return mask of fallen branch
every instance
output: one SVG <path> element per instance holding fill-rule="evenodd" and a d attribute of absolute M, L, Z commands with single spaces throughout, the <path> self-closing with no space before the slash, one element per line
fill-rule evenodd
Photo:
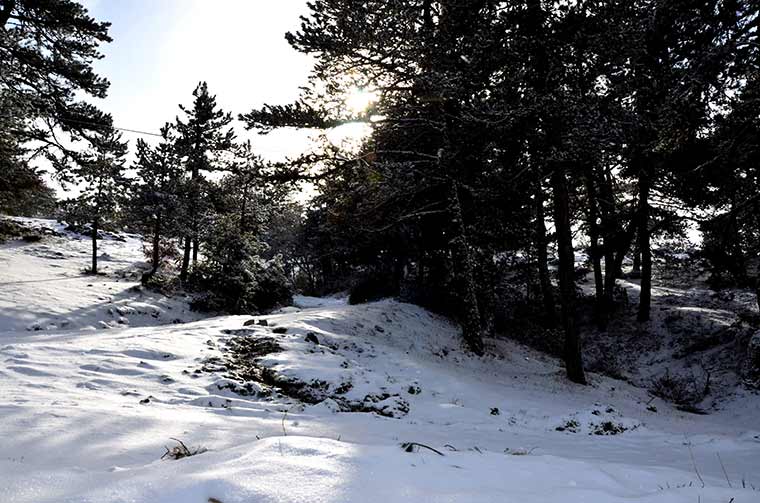
<path fill-rule="evenodd" d="M 519 449 L 512 450 L 508 447 L 505 449 L 505 453 L 507 453 L 511 455 L 519 456 L 524 455 L 528 455 L 532 454 L 533 451 L 537 449 L 537 447 L 533 447 L 528 449 L 522 448 L 517 448 Z"/>
<path fill-rule="evenodd" d="M 414 452 L 415 447 L 420 448 L 424 448 L 429 450 L 441 456 L 446 456 L 443 453 L 431 447 L 420 443 L 414 442 L 407 442 L 400 445 L 407 452 Z"/>
<path fill-rule="evenodd" d="M 703 479 L 699 472 L 693 453 L 691 446 L 691 445 L 690 441 L 687 445 L 693 465 L 694 470 L 703 488 L 705 487 L 705 484 Z"/>

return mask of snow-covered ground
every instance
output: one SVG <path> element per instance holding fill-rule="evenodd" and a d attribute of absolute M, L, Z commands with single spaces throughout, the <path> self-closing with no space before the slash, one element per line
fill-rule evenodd
<path fill-rule="evenodd" d="M 596 360 L 601 360 L 602 366 L 640 387 L 652 387 L 653 383 L 664 376 L 671 376 L 697 388 L 707 387 L 709 391 L 703 399 L 694 405 L 709 412 L 722 408 L 727 401 L 730 408 L 734 402 L 756 403 L 746 399 L 747 389 L 741 385 L 742 371 L 749 337 L 758 330 L 755 324 L 745 320 L 758 314 L 756 293 L 748 289 L 730 289 L 715 291 L 708 288 L 706 279 L 709 275 L 702 264 L 692 259 L 675 265 L 657 264 L 657 274 L 652 289 L 652 306 L 649 321 L 643 324 L 636 321 L 640 290 L 639 279 L 624 279 L 618 280 L 628 299 L 627 306 L 622 304 L 605 332 L 595 331 L 592 322 L 584 335 L 584 347 L 587 362 L 594 369 Z M 593 297 L 593 281 L 590 277 L 582 286 L 589 298 Z"/>
<path fill-rule="evenodd" d="M 488 357 L 476 358 L 461 351 L 455 326 L 421 308 L 388 300 L 354 307 L 338 299 L 296 298 L 296 306 L 266 317 L 219 317 L 194 321 L 181 299 L 167 299 L 130 290 L 135 282 L 115 280 L 116 272 L 142 260 L 138 240 L 108 242 L 103 249 L 112 259 L 109 275 L 96 280 L 76 275 L 86 264 L 85 245 L 68 236 L 30 244 L 0 244 L 0 282 L 4 282 L 0 313 L 0 496 L 11 502 L 435 502 L 760 502 L 760 397 L 748 395 L 705 417 L 684 413 L 624 382 L 592 374 L 590 387 L 568 384 L 556 360 L 507 341 L 490 341 Z M 97 296 L 112 297 L 112 304 L 144 302 L 162 311 L 158 317 L 133 314 L 127 323 L 110 323 L 109 302 Z M 174 438 L 206 452 L 178 460 L 161 459 Z M 240 367 L 247 350 L 259 355 L 249 368 Z M 259 383 L 244 382 L 249 375 L 263 376 Z M 23 282 L 24 278 L 46 280 L 58 276 L 60 281 Z M 283 393 L 271 389 L 271 383 L 281 384 Z M 45 330 L 28 329 L 43 321 Z"/>
<path fill-rule="evenodd" d="M 10 241 L 0 246 L 0 287 L 3 293 L 0 297 L 0 328 L 3 332 L 28 330 L 43 331 L 62 329 L 96 329 L 126 325 L 139 326 L 171 323 L 199 319 L 198 315 L 187 309 L 187 303 L 144 291 L 139 285 L 140 267 L 145 261 L 141 239 L 133 235 L 122 235 L 118 241 L 110 237 L 99 241 L 99 269 L 106 274 L 97 276 L 82 274 L 91 264 L 91 241 L 89 237 L 65 231 L 63 225 L 48 220 L 17 218 L 13 219 L 32 228 L 47 229 L 58 234 L 33 243 L 27 243 L 20 240 Z"/>

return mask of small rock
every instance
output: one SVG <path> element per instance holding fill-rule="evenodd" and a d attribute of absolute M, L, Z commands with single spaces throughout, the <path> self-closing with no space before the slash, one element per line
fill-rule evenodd
<path fill-rule="evenodd" d="M 305 340 L 306 342 L 310 342 L 314 344 L 319 344 L 319 340 L 314 332 L 308 332 L 306 335 Z"/>
<path fill-rule="evenodd" d="M 277 327 L 272 330 L 272 332 L 278 334 L 284 334 L 288 331 L 287 327 Z"/>
<path fill-rule="evenodd" d="M 490 409 L 490 414 L 496 416 L 500 415 L 500 411 L 499 408 L 495 407 Z"/>
<path fill-rule="evenodd" d="M 262 319 L 258 321 L 258 325 L 260 326 L 264 326 L 264 327 L 268 326 L 268 324 L 267 320 L 263 319 Z"/>
<path fill-rule="evenodd" d="M 252 318 L 252 319 L 245 321 L 243 325 L 246 326 L 250 326 L 258 324 L 256 320 Z"/>
<path fill-rule="evenodd" d="M 326 399 L 313 406 L 319 409 L 324 409 L 332 413 L 337 413 L 342 410 L 340 405 L 336 401 L 329 398 Z"/>
<path fill-rule="evenodd" d="M 376 326 L 374 327 L 377 332 L 384 333 L 385 331 L 385 330 L 382 326 L 378 325 L 374 325 Z"/>

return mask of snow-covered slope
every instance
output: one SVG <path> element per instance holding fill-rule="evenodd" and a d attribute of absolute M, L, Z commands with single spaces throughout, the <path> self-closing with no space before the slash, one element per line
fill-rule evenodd
<path fill-rule="evenodd" d="M 153 325 L 198 319 L 198 315 L 189 311 L 185 299 L 175 300 L 145 291 L 139 286 L 140 266 L 145 264 L 141 238 L 133 235 L 121 235 L 119 240 L 109 237 L 99 241 L 99 267 L 106 275 L 93 276 L 82 273 L 91 264 L 91 242 L 89 237 L 65 231 L 62 225 L 50 220 L 15 218 L 13 220 L 31 228 L 57 233 L 33 244 L 17 240 L 0 245 L 0 287 L 3 293 L 0 297 L 0 332 L 31 330 L 92 329 L 125 325 L 138 326 Z"/>
<path fill-rule="evenodd" d="M 508 342 L 491 341 L 488 356 L 476 358 L 461 351 L 455 326 L 421 308 L 388 300 L 354 307 L 338 300 L 296 299 L 299 307 L 261 318 L 223 317 L 159 326 L 118 326 L 107 329 L 28 331 L 26 322 L 60 307 L 40 300 L 28 308 L 19 292 L 4 296 L 0 313 L 9 323 L 0 329 L 0 489 L 5 502 L 399 502 L 403 501 L 458 502 L 760 502 L 760 456 L 757 395 L 708 416 L 687 415 L 625 383 L 594 375 L 590 387 L 568 384 L 557 361 Z M 160 458 L 177 442 L 208 451 L 178 460 Z M 0 244 L 0 253 L 12 261 L 30 245 Z M 10 274 L 5 266 L 0 271 L 2 281 Z M 60 292 L 48 285 L 51 299 Z M 123 242 L 119 253 L 130 256 Z M 258 375 L 259 383 L 244 381 Z"/>
<path fill-rule="evenodd" d="M 597 331 L 591 322 L 584 334 L 585 360 L 591 368 L 598 368 L 610 375 L 622 377 L 640 387 L 654 388 L 659 380 L 674 381 L 692 397 L 693 405 L 707 411 L 723 408 L 725 402 L 734 403 L 742 400 L 746 393 L 742 375 L 749 339 L 757 329 L 756 322 L 746 321 L 758 317 L 756 294 L 748 289 L 729 289 L 717 291 L 708 288 L 703 267 L 692 260 L 669 268 L 661 264 L 652 291 L 652 308 L 649 321 L 643 324 L 636 321 L 640 290 L 639 280 L 619 280 L 618 284 L 624 289 L 629 302 L 620 306 L 614 318 L 605 331 Z M 593 297 L 593 279 L 583 285 L 589 297 Z"/>

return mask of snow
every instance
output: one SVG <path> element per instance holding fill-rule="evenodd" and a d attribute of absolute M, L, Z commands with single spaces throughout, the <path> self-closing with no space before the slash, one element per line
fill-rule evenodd
<path fill-rule="evenodd" d="M 301 295 L 295 295 L 293 299 L 293 306 L 299 308 L 309 308 L 333 306 L 338 306 L 347 304 L 347 296 L 329 297 L 320 298 L 318 297 L 312 297 Z"/>
<path fill-rule="evenodd" d="M 251 317 L 227 316 L 202 319 L 187 309 L 185 300 L 132 291 L 135 281 L 121 279 L 117 273 L 143 261 L 137 238 L 104 243 L 103 251 L 112 257 L 108 275 L 97 279 L 77 274 L 86 263 L 86 243 L 67 235 L 32 244 L 0 244 L 0 281 L 5 283 L 0 314 L 0 490 L 5 502 L 52 502 L 224 502 L 549 502 L 760 502 L 760 462 L 759 396 L 748 394 L 725 403 L 721 409 L 705 417 L 684 413 L 631 384 L 592 374 L 592 386 L 581 387 L 566 381 L 558 361 L 509 341 L 491 340 L 487 357 L 475 357 L 461 350 L 456 326 L 418 307 L 389 300 L 351 307 L 342 299 L 295 298 L 296 307 L 254 319 L 268 325 L 250 324 Z M 320 384 L 309 388 L 320 401 L 309 404 L 277 392 L 268 395 L 266 383 L 251 384 L 252 395 L 233 392 L 243 384 L 225 369 L 233 342 L 272 338 L 281 350 L 262 355 L 256 363 L 285 381 Z M 209 451 L 179 460 L 161 459 L 166 447 L 177 445 L 173 438 Z M 123 310 L 130 325 L 115 323 L 107 310 L 114 305 L 145 311 L 150 305 L 160 312 L 156 317 Z M 615 435 L 598 435 L 599 425 L 609 422 L 627 430 Z M 414 441 L 442 452 L 443 457 L 424 447 L 408 452 L 400 445 Z M 556 431 L 573 420 L 577 431 Z M 376 412 L 344 412 L 365 405 Z M 46 330 L 28 330 L 36 324 L 46 324 Z M 44 281 L 21 284 L 24 278 Z M 50 258 L 59 250 L 65 258 Z"/>
<path fill-rule="evenodd" d="M 109 238 L 99 241 L 99 267 L 107 276 L 95 276 L 83 274 L 84 270 L 90 266 L 91 242 L 89 237 L 65 231 L 62 224 L 47 220 L 23 218 L 14 219 L 33 228 L 46 228 L 59 233 L 59 237 L 46 237 L 43 241 L 29 244 L 19 241 L 12 241 L 0 246 L 0 285 L 4 293 L 0 298 L 0 329 L 4 331 L 75 329 L 97 329 L 122 325 L 143 326 L 199 319 L 198 315 L 187 310 L 187 304 L 142 290 L 139 285 L 140 265 L 145 266 L 141 239 L 132 235 L 123 235 L 120 241 Z"/>

